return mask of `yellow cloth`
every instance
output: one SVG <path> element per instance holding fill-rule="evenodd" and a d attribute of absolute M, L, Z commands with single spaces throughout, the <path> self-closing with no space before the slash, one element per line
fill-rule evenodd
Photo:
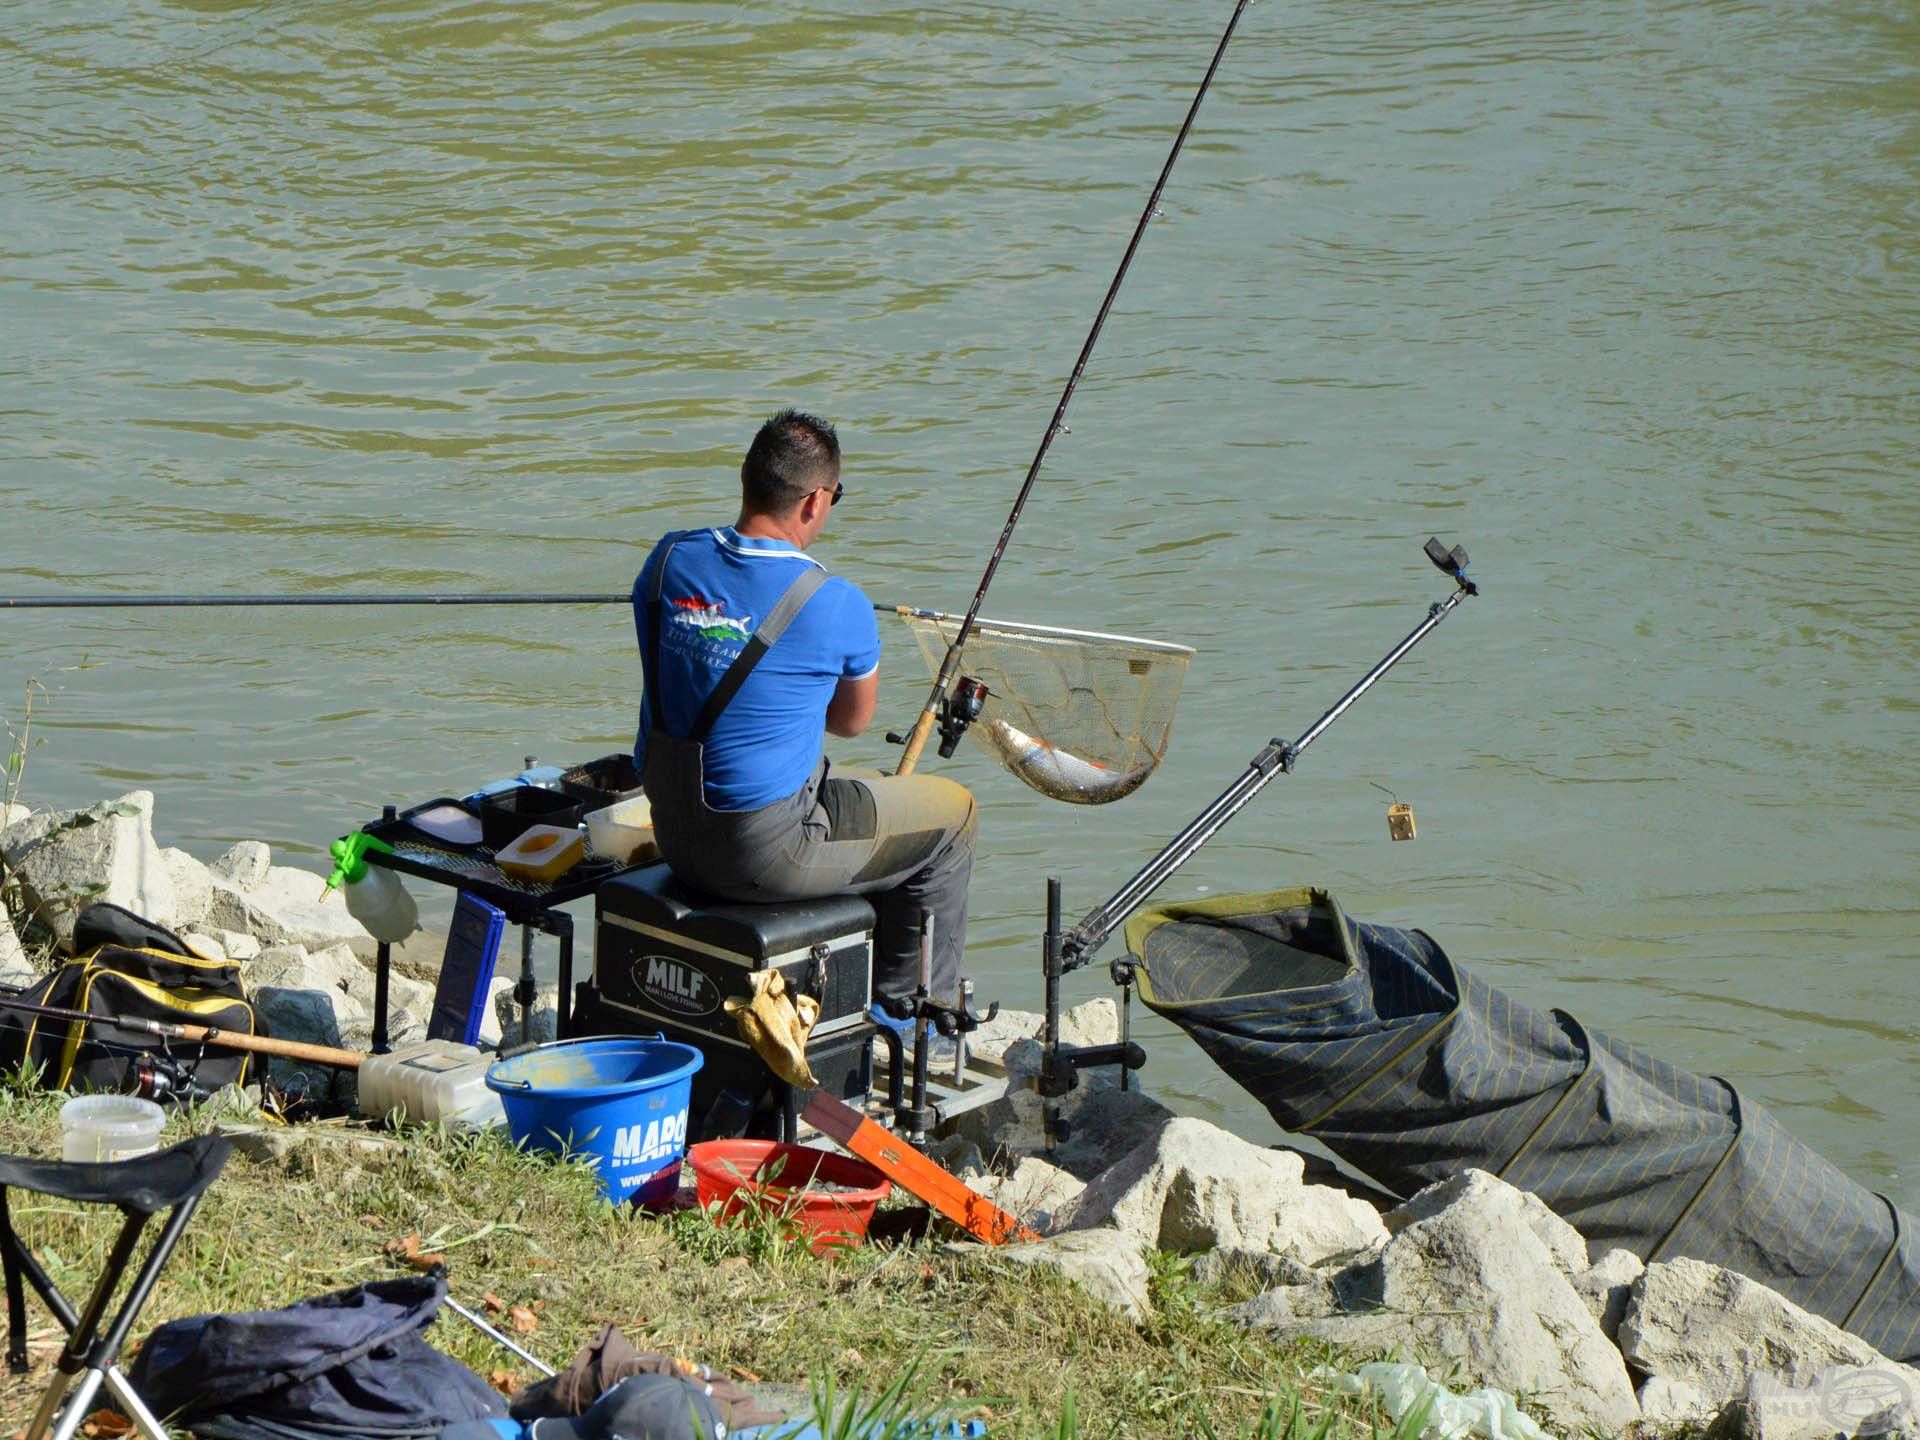
<path fill-rule="evenodd" d="M 812 1090 L 819 1086 L 806 1060 L 806 1044 L 819 1016 L 819 1001 L 810 995 L 791 996 L 783 972 L 770 968 L 752 973 L 748 978 L 752 990 L 749 999 L 726 999 L 725 1010 L 733 1019 L 741 1036 L 780 1079 L 797 1088 Z"/>

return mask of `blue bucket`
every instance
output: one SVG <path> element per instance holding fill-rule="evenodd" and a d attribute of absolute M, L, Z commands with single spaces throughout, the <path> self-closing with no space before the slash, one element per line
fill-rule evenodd
<path fill-rule="evenodd" d="M 615 1204 L 632 1201 L 651 1206 L 672 1200 L 687 1139 L 692 1078 L 705 1058 L 697 1048 L 660 1038 L 606 1037 L 554 1042 L 489 1067 L 486 1086 L 500 1095 L 511 1134 L 517 1142 L 539 1150 L 585 1159 L 595 1168 L 603 1193 Z"/>

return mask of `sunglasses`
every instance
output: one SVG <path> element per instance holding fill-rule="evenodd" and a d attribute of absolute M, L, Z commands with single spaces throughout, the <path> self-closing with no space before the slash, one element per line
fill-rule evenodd
<path fill-rule="evenodd" d="M 838 505 L 845 492 L 845 488 L 842 482 L 836 481 L 830 500 L 830 508 Z"/>

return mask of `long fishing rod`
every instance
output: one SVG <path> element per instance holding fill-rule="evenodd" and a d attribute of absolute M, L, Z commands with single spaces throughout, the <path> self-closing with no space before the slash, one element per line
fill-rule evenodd
<path fill-rule="evenodd" d="M 361 1053 L 333 1047 L 245 1034 L 215 1027 L 175 1024 L 134 1016 L 101 1014 L 62 1007 L 37 1004 L 0 995 L 0 1008 L 47 1018 L 83 1022 L 97 1029 L 144 1033 L 165 1040 L 296 1059 L 342 1069 L 358 1069 L 365 1057 Z"/>
<path fill-rule="evenodd" d="M 921 714 L 904 741 L 905 748 L 895 774 L 911 774 L 941 712 L 949 688 L 958 674 L 959 658 L 1055 436 L 1065 431 L 1064 419 L 1079 382 L 1148 225 L 1156 215 L 1165 186 L 1242 15 L 1250 0 L 1238 0 L 1122 257 L 1032 461 L 969 608 L 949 647 Z"/>
<path fill-rule="evenodd" d="M 631 594 L 448 593 L 416 592 L 383 594 L 321 593 L 306 595 L 278 594 L 119 595 L 87 594 L 68 596 L 0 596 L 0 609 L 232 608 L 240 607 L 560 605 L 630 604 Z M 938 612 L 911 606 L 873 602 L 874 611 L 918 619 L 947 619 Z"/>

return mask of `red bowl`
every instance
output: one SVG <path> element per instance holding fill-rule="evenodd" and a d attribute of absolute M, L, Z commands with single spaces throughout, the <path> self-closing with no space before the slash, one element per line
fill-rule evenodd
<path fill-rule="evenodd" d="M 804 1237 L 816 1256 L 863 1243 L 875 1208 L 891 1192 L 891 1184 L 873 1165 L 837 1152 L 774 1141 L 740 1139 L 703 1142 L 690 1147 L 686 1160 L 694 1172 L 699 1204 L 722 1220 L 756 1209 L 774 1216 Z M 811 1188 L 822 1184 L 844 1187 L 830 1192 Z"/>

